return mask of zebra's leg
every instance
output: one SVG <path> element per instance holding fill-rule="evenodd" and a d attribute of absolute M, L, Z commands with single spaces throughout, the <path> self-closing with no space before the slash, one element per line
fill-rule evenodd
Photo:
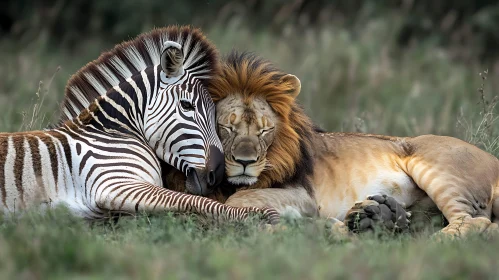
<path fill-rule="evenodd" d="M 238 221 L 245 220 L 251 214 L 261 215 L 264 220 L 271 224 L 277 224 L 279 221 L 279 214 L 275 209 L 269 208 L 245 207 L 235 207 L 223 204 L 205 197 L 197 196 L 173 191 L 147 183 L 141 182 L 132 182 L 134 183 L 108 185 L 99 187 L 96 196 L 96 202 L 98 207 L 111 211 L 115 211 L 133 213 L 143 211 L 151 213 L 156 213 L 164 211 L 170 211 L 182 213 L 194 213 L 208 218 L 212 218 L 216 220 L 229 220 Z"/>

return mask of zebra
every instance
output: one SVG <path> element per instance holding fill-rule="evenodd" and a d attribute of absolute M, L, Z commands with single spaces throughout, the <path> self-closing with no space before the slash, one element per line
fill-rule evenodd
<path fill-rule="evenodd" d="M 205 87 L 218 68 L 217 51 L 198 29 L 174 26 L 154 30 L 115 47 L 78 71 L 68 82 L 62 107 L 63 115 L 59 124 L 46 130 L 14 133 L 0 133 L 0 205 L 4 212 L 11 212 L 40 204 L 52 206 L 64 204 L 76 215 L 89 219 L 103 219 L 115 213 L 159 212 L 164 211 L 191 212 L 217 219 L 244 220 L 252 213 L 262 215 L 267 222 L 276 223 L 279 218 L 276 210 L 268 208 L 234 208 L 200 196 L 172 191 L 162 187 L 160 159 L 187 175 L 186 188 L 193 194 L 205 194 L 220 181 L 224 173 L 224 158 L 221 144 L 215 132 L 215 107 Z"/>

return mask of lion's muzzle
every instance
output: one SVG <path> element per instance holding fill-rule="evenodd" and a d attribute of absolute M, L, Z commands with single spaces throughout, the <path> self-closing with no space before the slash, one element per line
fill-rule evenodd
<path fill-rule="evenodd" d="M 240 141 L 233 141 L 236 143 L 232 149 L 232 153 L 233 159 L 244 167 L 257 162 L 258 161 L 259 145 L 257 137 L 246 136 L 244 137 L 240 137 Z M 236 140 L 238 140 L 237 138 L 236 136 Z"/>

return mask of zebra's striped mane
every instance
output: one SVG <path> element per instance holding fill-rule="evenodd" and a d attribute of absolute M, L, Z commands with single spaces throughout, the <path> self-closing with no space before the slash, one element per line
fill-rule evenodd
<path fill-rule="evenodd" d="M 85 109 L 98 97 L 105 94 L 111 88 L 117 85 L 141 71 L 151 66 L 159 65 L 164 43 L 168 41 L 175 41 L 181 45 L 184 55 L 184 69 L 197 68 L 196 72 L 205 72 L 204 81 L 208 85 L 210 73 L 218 70 L 218 53 L 216 49 L 198 29 L 187 26 L 171 26 L 163 28 L 155 29 L 147 33 L 142 34 L 132 40 L 121 43 L 108 52 L 101 54 L 99 58 L 89 63 L 72 76 L 66 85 L 64 98 L 61 107 L 60 123 L 73 119 L 79 115 L 81 111 Z"/>

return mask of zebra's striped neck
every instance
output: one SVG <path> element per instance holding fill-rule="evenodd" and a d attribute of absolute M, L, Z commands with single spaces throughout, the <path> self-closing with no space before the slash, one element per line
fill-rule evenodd
<path fill-rule="evenodd" d="M 91 125 L 96 128 L 105 131 L 118 131 L 122 133 L 131 135 L 144 141 L 147 141 L 144 137 L 144 118 L 148 97 L 150 97 L 159 82 L 157 76 L 160 70 L 159 66 L 152 66 L 138 73 L 124 82 L 109 89 L 107 93 L 97 99 L 75 119 L 75 123 L 83 125 Z"/>

